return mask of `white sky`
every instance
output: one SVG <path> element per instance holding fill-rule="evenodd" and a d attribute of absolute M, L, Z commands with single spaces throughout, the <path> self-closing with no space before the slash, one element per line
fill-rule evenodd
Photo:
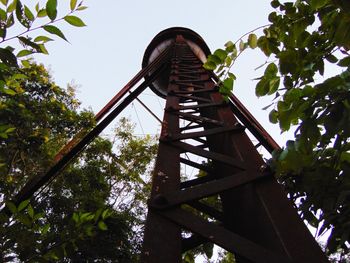
<path fill-rule="evenodd" d="M 141 63 L 144 52 L 151 39 L 159 32 L 169 27 L 180 26 L 189 28 L 201 35 L 212 51 L 223 46 L 229 40 L 235 41 L 243 34 L 257 27 L 268 23 L 267 16 L 272 10 L 268 0 L 250 1 L 234 1 L 230 0 L 216 1 L 187 1 L 183 0 L 171 1 L 150 0 L 146 1 L 86 0 L 85 3 L 89 8 L 83 11 L 79 15 L 88 26 L 83 28 L 76 28 L 68 25 L 63 21 L 59 26 L 65 34 L 71 44 L 59 40 L 48 44 L 49 56 L 36 56 L 35 58 L 51 68 L 55 81 L 62 86 L 73 81 L 80 86 L 77 96 L 83 103 L 83 107 L 91 107 L 96 112 L 102 108 L 141 68 Z M 265 58 L 258 50 L 254 52 L 249 50 L 240 57 L 233 70 L 238 78 L 235 87 L 234 92 L 245 105 L 282 146 L 286 136 L 281 137 L 278 126 L 270 124 L 268 120 L 268 111 L 260 110 L 270 102 L 270 98 L 258 99 L 254 94 L 255 83 L 252 79 L 261 75 L 263 71 L 254 71 L 255 68 L 265 62 Z M 141 121 L 142 131 L 133 107 L 127 108 L 123 115 L 130 116 L 138 124 L 137 133 L 156 133 L 157 122 L 135 102 L 135 107 Z M 162 118 L 162 113 L 158 98 L 148 89 L 140 98 Z M 61 7 L 69 6 L 69 1 L 58 1 Z"/>

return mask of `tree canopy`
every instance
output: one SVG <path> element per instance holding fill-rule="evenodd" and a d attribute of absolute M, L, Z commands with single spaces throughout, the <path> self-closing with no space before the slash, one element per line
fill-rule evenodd
<path fill-rule="evenodd" d="M 49 262 L 53 260 L 60 262 L 76 262 L 77 260 L 87 262 L 133 262 L 138 255 L 142 234 L 141 223 L 144 217 L 144 209 L 148 185 L 143 178 L 155 154 L 156 146 L 152 137 L 140 138 L 133 136 L 133 126 L 128 120 L 122 119 L 115 131 L 114 141 L 100 137 L 94 140 L 77 160 L 64 170 L 62 174 L 33 197 L 31 201 L 27 200 L 16 206 L 10 201 L 27 180 L 45 172 L 52 163 L 55 155 L 66 142 L 83 127 L 93 127 L 94 121 L 92 113 L 86 110 L 78 111 L 79 103 L 75 97 L 73 86 L 65 90 L 55 85 L 46 69 L 42 66 L 31 62 L 29 66 L 20 70 L 26 77 L 14 81 L 9 88 L 16 88 L 16 94 L 0 93 L 1 108 L 0 115 L 2 120 L 10 124 L 14 131 L 2 137 L 0 147 L 1 172 L 0 197 L 2 208 L 5 202 L 12 214 L 0 213 L 0 254 L 1 262 L 11 262 L 15 259 L 25 262 Z M 119 152 L 113 151 L 113 145 L 118 142 Z"/>

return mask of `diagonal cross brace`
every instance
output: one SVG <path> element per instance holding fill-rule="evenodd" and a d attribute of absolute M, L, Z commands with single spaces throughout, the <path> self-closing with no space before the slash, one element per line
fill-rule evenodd
<path fill-rule="evenodd" d="M 156 196 L 153 201 L 150 205 L 155 208 L 160 209 L 167 209 L 174 206 L 186 203 L 197 200 L 223 192 L 245 184 L 250 183 L 256 180 L 260 179 L 265 178 L 272 175 L 265 173 L 261 173 L 253 171 L 242 171 L 244 172 L 237 173 L 230 176 L 215 180 L 210 181 L 199 185 L 188 188 L 167 193 L 160 196 Z M 162 202 L 157 203 L 160 197 Z"/>
<path fill-rule="evenodd" d="M 288 263 L 292 261 L 278 254 L 268 250 L 261 246 L 222 227 L 206 221 L 191 213 L 180 208 L 176 208 L 166 211 L 155 211 L 159 214 L 171 221 L 201 236 L 223 248 L 229 251 L 233 251 L 236 253 L 253 262 L 264 263 Z"/>
<path fill-rule="evenodd" d="M 196 155 L 197 155 L 213 160 L 232 166 L 238 168 L 242 170 L 246 170 L 247 168 L 245 162 L 239 160 L 228 156 L 223 154 L 217 153 L 212 151 L 208 151 L 186 143 L 177 141 L 178 142 L 174 142 L 168 143 L 171 145 L 181 149 L 187 152 L 190 152 Z"/>

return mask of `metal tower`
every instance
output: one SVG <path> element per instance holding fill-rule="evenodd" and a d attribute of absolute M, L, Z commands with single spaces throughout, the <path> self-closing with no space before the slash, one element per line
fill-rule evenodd
<path fill-rule="evenodd" d="M 153 39 L 146 51 L 143 62 L 144 66 L 148 65 L 161 51 L 169 49 L 171 53 L 168 64 L 168 70 L 152 83 L 151 88 L 158 94 L 166 99 L 166 104 L 157 159 L 153 177 L 152 191 L 147 219 L 142 258 L 142 262 L 181 262 L 181 253 L 205 242 L 212 242 L 236 254 L 237 262 L 328 262 L 325 257 L 277 182 L 245 132 L 245 127 L 256 135 L 262 145 L 271 151 L 278 146 L 233 96 L 227 103 L 218 91 L 215 79 L 211 73 L 203 69 L 202 64 L 209 52 L 207 45 L 196 33 L 187 29 L 173 28 L 162 32 Z M 186 181 L 180 181 L 180 162 L 206 172 L 204 176 Z M 205 198 L 218 195 L 220 200 L 219 209 L 206 203 Z M 206 159 L 206 165 L 183 157 L 187 153 Z M 190 232 L 192 236 L 183 237 L 181 229 Z"/>
<path fill-rule="evenodd" d="M 210 51 L 202 38 L 193 31 L 183 28 L 170 28 L 158 34 L 151 42 L 144 55 L 142 70 L 96 115 L 97 126 L 85 136 L 76 136 L 56 157 L 56 162 L 47 173 L 28 183 L 17 195 L 16 203 L 31 197 L 37 190 L 53 178 L 130 103 L 148 86 L 157 94 L 167 100 L 159 143 L 158 155 L 153 175 L 152 190 L 147 218 L 141 262 L 158 263 L 181 263 L 181 254 L 206 242 L 211 242 L 235 254 L 238 263 L 255 262 L 295 262 L 311 263 L 328 262 L 326 258 L 268 168 L 245 131 L 247 130 L 270 152 L 279 147 L 263 128 L 233 95 L 226 102 L 218 91 L 216 76 L 205 70 L 202 65 Z M 202 176 L 185 180 L 181 179 L 181 163 L 200 170 Z M 217 196 L 215 207 L 206 201 L 207 197 Z M 198 156 L 193 159 L 187 156 Z M 142 78 L 146 79 L 138 85 Z"/>

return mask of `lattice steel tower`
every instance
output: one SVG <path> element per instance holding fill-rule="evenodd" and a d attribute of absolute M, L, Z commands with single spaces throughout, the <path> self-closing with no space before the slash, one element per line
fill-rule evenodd
<path fill-rule="evenodd" d="M 327 262 L 325 257 L 273 176 L 268 170 L 262 158 L 245 132 L 245 128 L 249 129 L 257 138 L 270 152 L 278 146 L 238 101 L 233 95 L 227 103 L 218 91 L 215 78 L 212 73 L 204 70 L 202 65 L 210 51 L 202 38 L 192 31 L 184 28 L 172 28 L 159 33 L 149 45 L 144 55 L 143 66 L 147 65 L 163 52 L 168 52 L 167 69 L 150 85 L 153 91 L 166 99 L 166 103 L 158 153 L 153 179 L 152 191 L 147 219 L 142 258 L 142 262 L 181 262 L 181 253 L 206 242 L 212 242 L 234 253 L 238 262 Z M 180 173 L 180 163 L 197 168 L 205 172 L 205 176 L 181 182 Z M 215 208 L 207 204 L 205 198 L 218 195 L 220 202 Z M 190 160 L 189 155 L 200 156 L 201 162 Z M 191 235 L 183 235 L 182 230 L 189 231 Z"/>
<path fill-rule="evenodd" d="M 151 42 L 145 52 L 142 69 L 96 116 L 97 126 L 84 136 L 77 136 L 56 156 L 55 163 L 45 174 L 30 181 L 18 194 L 15 200 L 17 204 L 30 197 L 41 187 L 50 181 L 128 105 L 148 86 L 166 101 L 165 111 L 159 143 L 159 148 L 153 177 L 152 188 L 146 225 L 141 262 L 158 263 L 181 263 L 181 253 L 207 242 L 214 243 L 223 248 L 234 253 L 238 263 L 255 262 L 278 262 L 319 263 L 328 261 L 304 224 L 255 147 L 261 145 L 271 152 L 279 147 L 255 119 L 232 94 L 227 103 L 218 91 L 217 81 L 213 73 L 205 70 L 202 65 L 210 51 L 202 38 L 193 31 L 183 28 L 170 28 L 158 34 Z M 181 179 L 181 164 L 199 169 L 201 176 L 196 178 Z M 246 133 L 246 129 L 259 141 L 255 146 Z M 207 202 L 207 197 L 217 196 L 215 206 Z M 145 80 L 137 86 L 143 77 Z"/>

